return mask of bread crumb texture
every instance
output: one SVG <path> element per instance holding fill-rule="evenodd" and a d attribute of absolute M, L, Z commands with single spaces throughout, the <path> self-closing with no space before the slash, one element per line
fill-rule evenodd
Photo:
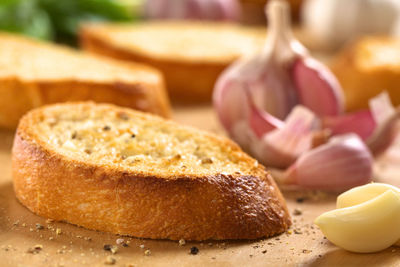
<path fill-rule="evenodd" d="M 36 127 L 32 128 L 33 133 L 59 153 L 68 157 L 90 163 L 110 165 L 151 176 L 175 177 L 179 175 L 213 175 L 220 174 L 253 175 L 259 170 L 257 161 L 251 158 L 239 149 L 237 145 L 224 138 L 220 138 L 211 134 L 187 127 L 153 116 L 125 109 L 112 107 L 108 105 L 83 104 L 71 106 L 66 113 L 65 106 L 61 105 L 48 108 L 37 117 Z"/>

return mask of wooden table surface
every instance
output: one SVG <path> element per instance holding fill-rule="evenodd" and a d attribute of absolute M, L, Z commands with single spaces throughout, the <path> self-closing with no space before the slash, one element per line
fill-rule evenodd
<path fill-rule="evenodd" d="M 12 186 L 10 152 L 12 146 L 13 132 L 2 130 L 0 134 L 0 266 L 106 266 L 104 262 L 111 253 L 102 249 L 105 244 L 115 245 L 118 238 L 122 238 L 130 241 L 129 247 L 119 246 L 118 252 L 113 256 L 116 260 L 115 266 L 277 266 L 400 266 L 400 248 L 392 247 L 379 253 L 371 254 L 360 254 L 350 253 L 336 247 L 324 238 L 316 226 L 313 226 L 313 220 L 321 213 L 334 208 L 335 195 L 331 195 L 315 192 L 284 193 L 291 213 L 296 209 L 301 210 L 301 215 L 292 215 L 294 225 L 288 232 L 276 237 L 262 240 L 217 242 L 213 241 L 201 242 L 188 242 L 183 246 L 179 246 L 177 242 L 162 240 L 152 240 L 121 237 L 111 234 L 88 230 L 65 223 L 46 223 L 46 219 L 33 214 L 20 204 L 15 198 Z M 222 133 L 211 108 L 207 106 L 201 107 L 182 107 L 175 110 L 174 119 L 185 124 L 191 125 L 218 133 Z M 396 183 L 397 169 L 390 170 L 384 169 L 380 172 L 384 178 Z M 44 246 L 36 255 L 27 251 L 37 245 Z M 189 255 L 191 246 L 199 247 L 198 255 Z M 146 248 L 152 252 L 150 256 L 143 255 Z M 43 225 L 45 229 L 37 229 L 36 223 Z M 57 235 L 55 231 L 56 227 L 62 230 L 61 234 Z"/>

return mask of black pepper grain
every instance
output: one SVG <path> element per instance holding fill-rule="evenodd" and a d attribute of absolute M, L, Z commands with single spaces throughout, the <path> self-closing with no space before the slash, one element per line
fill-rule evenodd
<path fill-rule="evenodd" d="M 304 197 L 300 197 L 296 199 L 296 202 L 298 203 L 302 203 L 306 200 L 305 199 Z"/>
<path fill-rule="evenodd" d="M 137 136 L 135 134 L 131 134 L 131 138 L 135 138 Z"/>
<path fill-rule="evenodd" d="M 112 245 L 109 244 L 105 244 L 103 247 L 104 250 L 107 251 L 111 251 Z"/>
<path fill-rule="evenodd" d="M 263 254 L 267 253 L 267 250 L 263 250 L 262 252 Z"/>
<path fill-rule="evenodd" d="M 195 255 L 197 255 L 199 253 L 199 249 L 195 246 L 194 246 L 190 248 L 190 254 Z"/>
<path fill-rule="evenodd" d="M 107 125 L 103 127 L 104 132 L 105 131 L 109 131 L 111 129 L 109 125 L 108 127 Z"/>

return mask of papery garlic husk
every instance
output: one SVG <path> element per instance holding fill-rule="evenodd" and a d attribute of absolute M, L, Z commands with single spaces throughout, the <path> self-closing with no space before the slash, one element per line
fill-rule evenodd
<path fill-rule="evenodd" d="M 333 135 L 338 135 L 352 132 L 358 134 L 367 144 L 373 154 L 378 155 L 383 152 L 393 143 L 395 138 L 398 133 L 397 127 L 400 116 L 400 109 L 395 109 L 392 104 L 389 96 L 387 92 L 383 92 L 370 100 L 369 103 L 370 109 L 355 112 L 339 116 L 329 117 L 323 118 L 323 128 L 330 129 Z"/>
<path fill-rule="evenodd" d="M 370 137 L 366 140 L 368 146 L 374 155 L 378 155 L 387 150 L 392 144 L 396 138 L 399 133 L 398 129 L 400 116 L 400 108 L 395 109 L 392 104 L 389 96 L 387 92 L 383 92 L 376 97 L 370 100 L 370 106 L 375 122 L 376 120 L 377 125 Z"/>
<path fill-rule="evenodd" d="M 314 130 L 318 128 L 319 124 L 318 118 L 311 111 L 304 107 L 300 106 L 296 106 L 288 116 L 283 127 L 275 129 L 267 133 L 258 141 L 253 141 L 251 149 L 264 165 L 281 168 L 286 168 L 296 161 L 297 158 L 311 148 L 313 144 Z"/>
<path fill-rule="evenodd" d="M 145 17 L 153 19 L 183 19 L 206 20 L 228 20 L 235 21 L 240 19 L 241 7 L 238 0 L 161 0 L 147 0 L 144 9 Z"/>
<path fill-rule="evenodd" d="M 301 187 L 313 189 L 318 189 L 334 191 L 343 191 L 350 188 L 370 182 L 372 178 L 372 171 L 373 157 L 365 143 L 355 134 L 348 134 L 331 138 L 329 142 L 305 153 L 299 157 L 295 163 L 280 177 L 280 182 L 284 184 L 294 184 Z"/>
<path fill-rule="evenodd" d="M 219 78 L 214 89 L 213 101 L 218 115 L 224 127 L 235 141 L 246 148 L 262 162 L 267 165 L 282 168 L 287 167 L 303 152 L 296 151 L 287 157 L 287 150 L 275 146 L 270 151 L 260 152 L 260 147 L 271 148 L 264 135 L 284 125 L 283 121 L 296 106 L 302 105 L 318 116 L 337 115 L 343 111 L 343 99 L 341 87 L 332 73 L 323 65 L 310 57 L 306 49 L 294 38 L 290 28 L 290 19 L 288 3 L 282 1 L 271 1 L 266 8 L 269 20 L 268 34 L 264 50 L 261 54 L 240 59 L 227 69 Z M 292 132 L 290 137 L 296 139 L 296 132 Z M 257 138 L 249 137 L 249 141 L 244 138 L 249 136 L 256 136 Z M 237 129 L 243 130 L 241 135 Z M 246 126 L 251 130 L 245 130 Z"/>
<path fill-rule="evenodd" d="M 351 113 L 340 116 L 331 116 L 323 118 L 323 128 L 330 129 L 333 135 L 338 135 L 350 133 L 352 132 L 358 134 L 363 140 L 367 140 L 373 133 L 376 128 L 377 124 L 375 120 L 371 111 L 369 110 L 363 110 Z"/>
<path fill-rule="evenodd" d="M 383 92 L 371 99 L 370 98 L 369 105 L 371 108 L 339 116 L 323 117 L 323 128 L 327 128 L 331 130 L 333 135 L 343 134 L 353 132 L 357 134 L 366 142 L 376 132 L 377 128 L 387 124 L 396 112 L 397 112 L 391 103 L 390 98 L 387 92 Z"/>

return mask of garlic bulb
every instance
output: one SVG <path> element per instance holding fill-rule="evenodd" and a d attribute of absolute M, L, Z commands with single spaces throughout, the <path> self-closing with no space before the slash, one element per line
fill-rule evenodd
<path fill-rule="evenodd" d="M 396 0 L 306 0 L 302 9 L 302 19 L 305 27 L 310 33 L 313 36 L 325 46 L 329 48 L 335 48 L 358 36 L 368 34 L 387 34 L 393 31 L 397 20 L 400 16 L 400 1 Z"/>
<path fill-rule="evenodd" d="M 238 0 L 172 0 L 174 1 L 166 0 L 147 0 L 145 6 L 145 17 L 153 19 L 176 19 L 221 20 L 238 20 L 240 17 L 240 5 Z"/>
<path fill-rule="evenodd" d="M 341 87 L 332 73 L 323 65 L 309 56 L 307 51 L 293 36 L 290 26 L 289 5 L 283 1 L 271 1 L 266 8 L 270 24 L 269 32 L 263 52 L 250 58 L 240 59 L 231 66 L 221 75 L 216 84 L 213 97 L 215 107 L 222 124 L 234 140 L 247 150 L 257 155 L 263 155 L 258 150 L 266 145 L 269 140 L 277 140 L 276 136 L 284 136 L 276 133 L 263 136 L 276 128 L 283 128 L 285 124 L 282 120 L 286 118 L 296 105 L 302 105 L 318 116 L 335 116 L 341 114 L 343 110 L 343 99 Z M 264 155 L 258 157 L 264 164 L 282 168 L 288 167 L 301 152 L 290 155 L 280 150 L 282 157 Z M 303 112 L 304 117 L 311 113 Z M 249 143 L 257 143 L 254 145 L 249 147 Z M 241 133 L 237 129 L 242 129 Z M 264 146 L 259 144 L 264 142 Z"/>
<path fill-rule="evenodd" d="M 309 188 L 340 191 L 371 181 L 373 160 L 371 152 L 376 155 L 385 150 L 394 140 L 394 124 L 400 116 L 400 110 L 392 107 L 388 95 L 382 94 L 371 100 L 370 109 L 350 114 L 343 114 L 343 99 L 341 87 L 332 73 L 321 63 L 310 57 L 307 51 L 291 34 L 287 2 L 276 0 L 270 2 L 266 9 L 270 23 L 269 32 L 263 53 L 240 59 L 223 72 L 216 83 L 213 95 L 213 102 L 220 121 L 231 137 L 245 150 L 254 156 L 263 164 L 269 167 L 284 169 L 289 168 L 278 180 L 284 184 L 290 184 Z M 336 157 L 342 157 L 340 161 Z"/>

